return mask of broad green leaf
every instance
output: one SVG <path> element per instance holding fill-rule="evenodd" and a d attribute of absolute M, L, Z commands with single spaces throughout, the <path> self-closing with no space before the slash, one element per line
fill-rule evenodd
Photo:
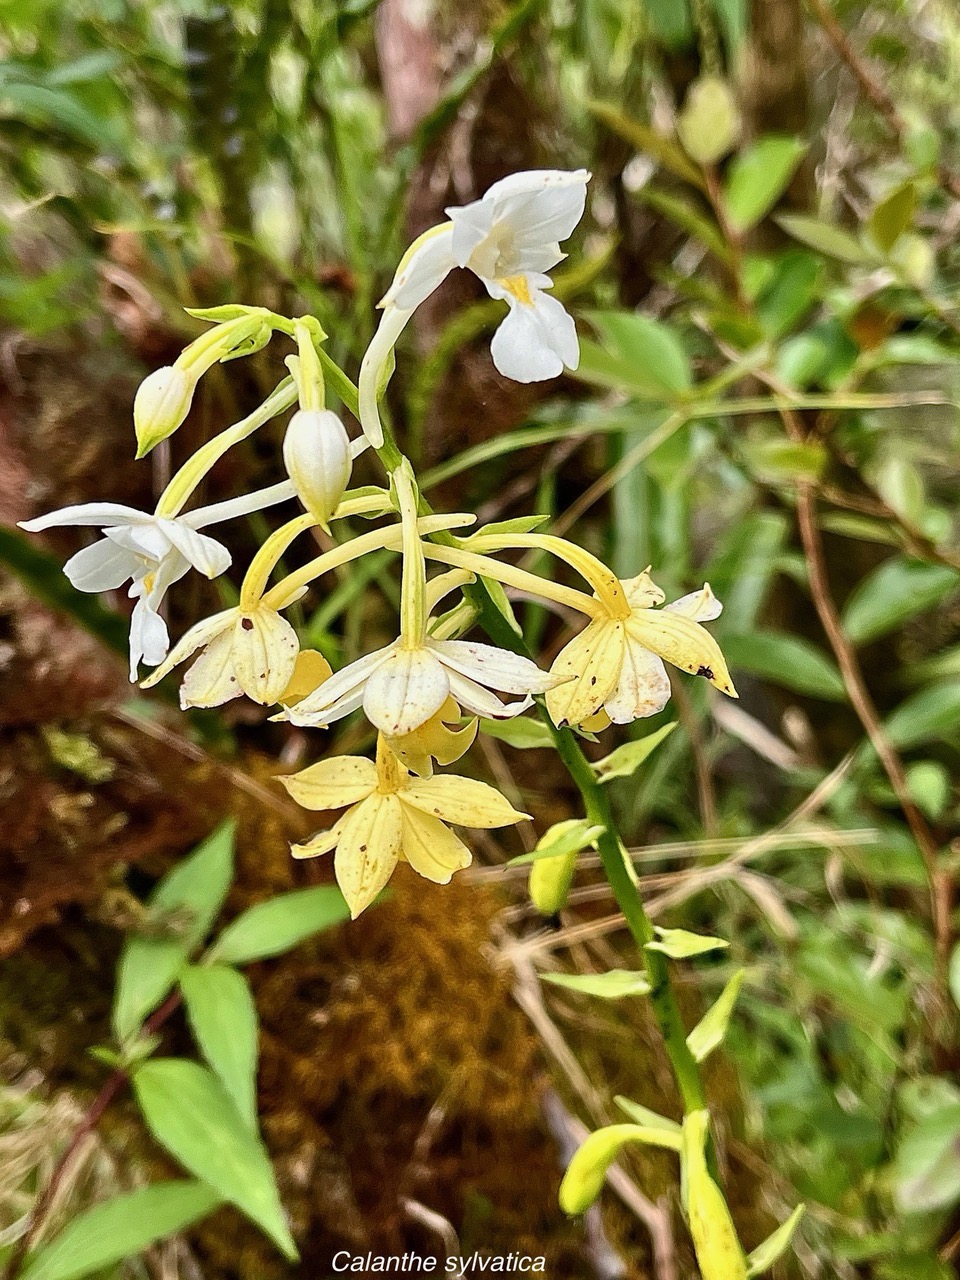
<path fill-rule="evenodd" d="M 827 461 L 826 449 L 820 442 L 793 441 L 785 439 L 763 438 L 746 438 L 739 445 L 749 469 L 759 478 L 768 480 L 774 483 L 793 482 L 799 479 L 816 480 L 822 473 Z"/>
<path fill-rule="evenodd" d="M 590 1134 L 573 1157 L 562 1180 L 558 1196 L 561 1209 L 571 1215 L 584 1212 L 596 1199 L 602 1188 L 609 1168 L 625 1145 L 635 1142 L 680 1151 L 681 1135 L 670 1129 L 657 1129 L 635 1124 L 620 1124 L 606 1127 Z"/>
<path fill-rule="evenodd" d="M 912 225 L 917 207 L 917 194 L 915 184 L 911 181 L 895 189 L 876 206 L 869 219 L 867 227 L 871 238 L 883 254 L 888 254 L 900 238 Z"/>
<path fill-rule="evenodd" d="M 604 348 L 632 369 L 634 387 L 649 388 L 650 394 L 672 399 L 689 391 L 693 383 L 690 361 L 676 333 L 666 324 L 635 312 L 610 310 L 587 312 L 586 317 L 600 334 Z"/>
<path fill-rule="evenodd" d="M 720 1045 L 726 1033 L 733 1010 L 747 970 L 742 969 L 735 972 L 724 988 L 720 996 L 688 1036 L 686 1042 L 693 1056 L 698 1062 L 702 1061 Z"/>
<path fill-rule="evenodd" d="M 177 865 L 155 888 L 148 902 L 149 918 L 159 929 L 168 921 L 176 928 L 176 936 L 170 939 L 133 936 L 127 942 L 119 960 L 117 986 L 112 1019 L 114 1034 L 121 1043 L 133 1036 L 147 1015 L 158 1005 L 174 984 L 177 975 L 187 958 L 205 938 L 225 899 L 233 874 L 234 824 L 225 822 L 189 856 Z"/>
<path fill-rule="evenodd" d="M 747 231 L 763 218 L 776 203 L 789 184 L 807 149 L 806 144 L 796 137 L 769 135 L 759 139 L 736 157 L 732 162 L 725 186 L 725 202 L 727 215 L 733 228 L 740 233 Z"/>
<path fill-rule="evenodd" d="M 854 644 L 861 645 L 876 639 L 918 614 L 945 600 L 960 584 L 960 572 L 948 567 L 898 556 L 887 560 L 861 581 L 847 602 L 842 619 L 844 631 Z"/>
<path fill-rule="evenodd" d="M 680 1124 L 653 1111 L 621 1095 L 616 1095 L 614 1101 L 635 1123 L 648 1128 L 663 1129 L 673 1133 L 679 1137 L 683 1131 Z"/>
<path fill-rule="evenodd" d="M 219 1079 L 209 1069 L 182 1059 L 151 1059 L 134 1073 L 133 1084 L 138 1103 L 152 1136 L 193 1175 L 200 1178 L 262 1228 L 289 1260 L 299 1257 L 284 1216 L 268 1155 L 260 1139 L 249 1127 Z"/>
<path fill-rule="evenodd" d="M 180 974 L 179 982 L 191 1031 L 206 1061 L 216 1074 L 248 1124 L 255 1132 L 257 1125 L 256 1100 L 256 1071 L 258 1040 L 258 1021 L 256 1008 L 248 983 L 242 974 L 225 965 L 189 965 Z"/>
<path fill-rule="evenodd" d="M 729 947 L 728 941 L 713 937 L 700 935 L 681 929 L 668 929 L 654 926 L 659 939 L 645 944 L 645 949 L 659 951 L 673 959 L 686 958 Z"/>
<path fill-rule="evenodd" d="M 608 755 L 592 765 L 598 781 L 603 784 L 617 778 L 631 776 L 652 753 L 676 728 L 677 722 L 672 722 L 642 738 L 623 744 Z"/>
<path fill-rule="evenodd" d="M 960 1007 L 960 944 L 957 944 L 954 948 L 951 955 L 949 966 L 949 985 L 952 996 L 959 1009 Z"/>
<path fill-rule="evenodd" d="M 830 658 L 812 643 L 800 637 L 759 629 L 750 633 L 723 636 L 723 650 L 729 666 L 735 670 L 743 670 L 798 693 L 838 702 L 845 700 L 845 688 L 839 670 Z"/>
<path fill-rule="evenodd" d="M 114 120 L 93 114 L 77 97 L 63 89 L 39 84 L 7 80 L 0 91 L 0 118 L 22 119 L 35 128 L 59 131 L 98 151 L 110 151 L 119 144 L 119 136 Z"/>
<path fill-rule="evenodd" d="M 870 260 L 870 256 L 854 235 L 830 223 L 809 216 L 786 214 L 775 217 L 774 221 L 793 238 L 824 255 L 852 265 L 862 264 Z"/>
<path fill-rule="evenodd" d="M 807 1206 L 800 1204 L 794 1210 L 788 1219 L 762 1243 L 747 1256 L 747 1275 L 752 1278 L 761 1274 L 770 1268 L 789 1248 L 794 1234 Z"/>
<path fill-rule="evenodd" d="M 691 162 L 681 147 L 671 138 L 656 131 L 650 126 L 625 115 L 617 106 L 593 101 L 586 104 L 591 113 L 611 130 L 627 140 L 638 150 L 649 156 L 670 172 L 698 188 L 704 189 L 704 178 L 699 168 Z"/>
<path fill-rule="evenodd" d="M 478 730 L 517 749 L 532 749 L 552 746 L 553 740 L 549 729 L 541 720 L 528 717 L 519 716 L 510 719 L 500 720 L 481 718 Z"/>
<path fill-rule="evenodd" d="M 960 683 L 951 682 L 929 686 L 913 694 L 903 701 L 884 723 L 888 735 L 897 747 L 904 749 L 942 738 L 950 739 L 955 736 L 960 728 Z"/>
<path fill-rule="evenodd" d="M 586 974 L 542 973 L 542 979 L 555 985 L 584 994 L 606 999 L 619 999 L 627 997 L 648 995 L 650 991 L 650 984 L 645 973 L 620 969 L 615 969 L 599 974 Z"/>
<path fill-rule="evenodd" d="M 228 925 L 211 948 L 211 958 L 222 964 L 238 965 L 282 954 L 312 935 L 323 931 L 349 919 L 349 910 L 338 888 L 334 886 L 318 886 L 279 895 L 251 907 Z"/>
<path fill-rule="evenodd" d="M 158 1241 L 186 1229 L 207 1215 L 222 1202 L 214 1190 L 203 1182 L 181 1180 L 157 1183 L 98 1205 L 79 1214 L 51 1241 L 33 1254 L 20 1275 L 20 1280 L 78 1280 L 140 1253 Z"/>
<path fill-rule="evenodd" d="M 960 1105 L 954 1104 L 929 1115 L 908 1130 L 897 1151 L 894 1162 L 894 1188 L 896 1200 L 902 1211 L 916 1213 L 943 1209 L 960 1201 Z"/>
<path fill-rule="evenodd" d="M 699 164 L 706 166 L 714 164 L 724 156 L 735 146 L 740 135 L 742 121 L 735 97 L 727 81 L 716 75 L 704 74 L 693 81 L 688 90 L 684 104 L 677 121 L 677 133 L 688 155 Z"/>

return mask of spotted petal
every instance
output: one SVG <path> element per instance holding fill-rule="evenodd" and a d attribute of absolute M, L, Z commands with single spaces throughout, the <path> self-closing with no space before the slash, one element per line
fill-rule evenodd
<path fill-rule="evenodd" d="M 700 624 L 682 614 L 663 610 L 634 613 L 627 624 L 630 639 L 655 653 L 672 664 L 694 675 L 701 675 L 722 692 L 732 697 L 737 697 L 722 653 L 716 641 Z"/>
<path fill-rule="evenodd" d="M 439 884 L 448 884 L 455 872 L 471 864 L 472 858 L 470 851 L 460 838 L 439 820 L 426 815 L 410 805 L 402 805 L 402 853 L 415 871 L 426 879 Z"/>
<path fill-rule="evenodd" d="M 329 810 L 347 807 L 365 799 L 377 786 L 376 766 L 371 760 L 360 757 L 335 757 L 320 761 L 293 775 L 277 778 L 295 801 L 303 807 L 314 810 Z"/>
<path fill-rule="evenodd" d="M 542 670 L 532 660 L 492 645 L 472 642 L 471 641 L 429 641 L 429 647 L 447 667 L 483 685 L 503 692 L 520 694 L 541 693 L 561 682 L 560 678 Z"/>
<path fill-rule="evenodd" d="M 401 847 L 402 829 L 401 805 L 396 796 L 375 794 L 360 803 L 342 819 L 334 862 L 337 880 L 354 919 L 373 902 L 389 880 L 397 863 Z"/>
<path fill-rule="evenodd" d="M 555 724 L 580 724 L 599 710 L 613 693 L 619 679 L 625 643 L 624 623 L 604 618 L 593 621 L 561 650 L 550 669 L 554 675 L 569 677 L 568 681 L 547 692 L 546 697 L 547 709 Z"/>
<path fill-rule="evenodd" d="M 663 662 L 658 656 L 628 638 L 626 645 L 619 679 L 613 694 L 605 702 L 603 708 L 613 723 L 624 724 L 659 713 L 670 699 L 671 687 Z"/>
<path fill-rule="evenodd" d="M 479 781 L 451 775 L 437 775 L 428 779 L 417 779 L 410 782 L 401 792 L 404 805 L 411 805 L 432 817 L 462 826 L 490 829 L 508 825 L 530 817 L 514 809 L 502 794 L 493 787 Z"/>
<path fill-rule="evenodd" d="M 290 623 L 274 610 L 264 607 L 258 607 L 249 613 L 241 614 L 236 621 L 233 636 L 233 658 L 237 678 L 241 688 L 248 697 L 261 704 L 275 703 L 288 685 L 295 669 L 299 646 L 297 635 Z"/>
<path fill-rule="evenodd" d="M 440 660 L 426 647 L 409 649 L 398 646 L 385 661 L 378 665 L 367 681 L 363 701 L 364 712 L 374 726 L 390 737 L 402 736 L 418 728 L 443 706 L 450 692 L 448 677 Z"/>
<path fill-rule="evenodd" d="M 191 657 L 197 650 L 206 645 L 217 635 L 233 627 L 237 614 L 237 609 L 228 609 L 203 620 L 191 627 L 174 647 L 165 660 L 148 678 L 141 682 L 141 687 L 145 689 L 153 687 L 176 666 Z"/>

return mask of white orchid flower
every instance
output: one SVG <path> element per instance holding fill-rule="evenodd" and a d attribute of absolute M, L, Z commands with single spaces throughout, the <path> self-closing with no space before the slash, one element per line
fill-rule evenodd
<path fill-rule="evenodd" d="M 469 269 L 480 278 L 490 296 L 507 302 L 509 310 L 492 339 L 491 352 L 497 370 L 506 377 L 525 383 L 551 378 L 579 364 L 579 347 L 574 322 L 561 303 L 543 291 L 553 286 L 547 273 L 565 257 L 559 243 L 570 236 L 583 214 L 589 171 L 536 170 L 514 174 L 492 185 L 482 198 L 465 206 L 445 209 L 450 221 L 428 231 L 416 240 L 402 259 L 392 285 L 381 302 L 384 316 L 361 365 L 359 385 L 361 426 L 375 448 L 383 442 L 377 402 L 389 356 L 412 313 L 456 267 Z"/>
<path fill-rule="evenodd" d="M 135 683 L 141 660 L 153 666 L 163 661 L 170 647 L 167 626 L 158 612 L 166 591 L 193 567 L 209 578 L 219 577 L 231 564 L 230 552 L 218 541 L 198 531 L 205 526 L 262 509 L 293 497 L 294 487 L 287 481 L 239 498 L 174 516 L 152 514 L 118 503 L 92 503 L 70 506 L 19 524 L 27 532 L 40 532 L 54 527 L 77 526 L 103 529 L 103 537 L 75 554 L 64 566 L 64 573 L 75 588 L 88 594 L 115 590 L 130 581 L 130 596 L 136 600 L 130 627 L 130 680 Z"/>

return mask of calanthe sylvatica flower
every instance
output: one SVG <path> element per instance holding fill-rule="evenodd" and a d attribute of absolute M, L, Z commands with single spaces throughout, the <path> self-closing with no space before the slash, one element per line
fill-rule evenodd
<path fill-rule="evenodd" d="M 297 774 L 279 779 L 296 802 L 312 810 L 348 809 L 335 825 L 292 849 L 294 857 L 308 858 L 335 850 L 335 875 L 354 919 L 371 904 L 389 880 L 399 860 L 406 860 L 420 875 L 436 883 L 447 884 L 455 872 L 471 864 L 471 852 L 447 824 L 486 829 L 500 828 L 526 819 L 495 788 L 475 780 L 449 775 L 415 778 L 399 762 L 382 738 L 378 738 L 376 762 L 360 757 L 337 757 L 321 761 Z"/>
<path fill-rule="evenodd" d="M 400 738 L 413 733 L 439 712 L 451 696 L 470 714 L 489 717 L 510 717 L 532 706 L 532 695 L 552 687 L 559 679 L 539 669 L 531 660 L 487 644 L 435 638 L 430 632 L 424 552 L 417 523 L 415 486 L 407 466 L 398 469 L 393 477 L 401 515 L 403 557 L 400 634 L 396 641 L 350 664 L 285 713 L 292 722 L 301 726 L 324 727 L 362 707 L 367 718 L 387 738 Z M 520 701 L 504 704 L 489 689 L 523 696 Z"/>
<path fill-rule="evenodd" d="M 565 257 L 559 243 L 570 236 L 584 212 L 588 171 L 535 170 L 514 174 L 492 185 L 482 198 L 464 206 L 445 209 L 450 221 L 429 230 L 418 238 L 403 257 L 392 284 L 380 304 L 384 315 L 361 365 L 359 385 L 361 423 L 373 446 L 379 447 L 383 439 L 377 403 L 390 354 L 413 311 L 435 290 L 454 267 L 466 268 L 477 274 L 491 297 L 507 302 L 509 310 L 492 339 L 491 354 L 500 374 L 525 384 L 550 378 L 579 364 L 579 348 L 574 322 L 560 302 L 543 291 L 553 286 L 547 273 Z"/>
<path fill-rule="evenodd" d="M 223 573 L 231 563 L 230 553 L 220 542 L 199 532 L 202 527 L 257 511 L 293 496 L 291 486 L 282 484 L 225 502 L 178 515 L 163 515 L 161 506 L 151 514 L 117 503 L 91 503 L 67 507 L 21 523 L 21 527 L 33 533 L 62 526 L 101 528 L 104 536 L 69 559 L 63 569 L 74 588 L 91 594 L 114 590 L 130 581 L 130 596 L 136 600 L 130 627 L 130 680 L 135 682 L 141 660 L 152 666 L 164 660 L 170 644 L 166 625 L 158 611 L 167 590 L 193 567 L 211 579 Z"/>
<path fill-rule="evenodd" d="M 706 679 L 727 696 L 737 697 L 719 645 L 700 623 L 717 618 L 722 608 L 708 585 L 661 609 L 665 596 L 646 572 L 616 584 L 599 596 L 601 608 L 584 629 L 560 651 L 550 670 L 565 681 L 546 693 L 547 708 L 556 725 L 581 725 L 602 712 L 613 722 L 623 724 L 661 712 L 670 697 L 670 684 L 663 661 Z"/>
<path fill-rule="evenodd" d="M 137 457 L 141 458 L 180 427 L 188 414 L 199 379 L 215 364 L 237 354 L 247 354 L 266 344 L 272 332 L 266 318 L 270 314 L 257 308 L 237 309 L 245 312 L 216 326 L 185 348 L 173 365 L 156 370 L 144 379 L 136 394 L 134 404 L 134 423 L 137 441 Z"/>

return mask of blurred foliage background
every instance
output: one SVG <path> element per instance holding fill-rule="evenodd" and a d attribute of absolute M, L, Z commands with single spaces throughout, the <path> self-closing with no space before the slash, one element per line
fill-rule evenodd
<path fill-rule="evenodd" d="M 578 375 L 527 388 L 497 378 L 485 341 L 500 312 L 464 273 L 447 281 L 404 335 L 387 409 L 435 504 L 499 519 L 536 510 L 630 576 L 649 564 L 670 597 L 709 581 L 727 607 L 716 628 L 742 697 L 734 706 L 687 682 L 652 726 L 679 723 L 639 772 L 610 784 L 655 917 L 730 938 L 729 953 L 687 969 L 681 992 L 692 1023 L 737 966 L 748 970 L 731 1033 L 708 1071 L 733 1211 L 748 1248 L 803 1199 L 809 1211 L 779 1276 L 943 1280 L 960 1254 L 960 1101 L 955 937 L 960 740 L 960 309 L 960 16 L 951 0 L 477 0 L 470 5 L 377 0 L 1 0 L 0 14 L 0 647 L 1 947 L 0 1246 L 7 1244 L 103 1073 L 86 1049 L 106 1036 L 115 960 L 153 882 L 226 812 L 240 818 L 238 872 L 227 910 L 328 877 L 325 866 L 290 864 L 286 843 L 308 829 L 269 779 L 325 750 L 367 747 L 355 723 L 320 741 L 238 705 L 183 718 L 125 684 L 123 599 L 77 598 L 58 569 L 84 536 L 69 530 L 28 544 L 15 521 L 76 500 L 150 504 L 181 457 L 260 400 L 284 372 L 275 351 L 211 374 L 186 427 L 136 468 L 129 411 L 139 378 L 172 358 L 199 330 L 182 308 L 238 300 L 319 317 L 335 357 L 355 373 L 396 262 L 410 238 L 511 170 L 585 165 L 594 173 L 587 214 L 555 286 L 581 327 L 584 357 Z M 609 1121 L 617 1092 L 671 1114 L 675 1104 L 641 1001 L 596 1004 L 538 980 L 544 969 L 593 971 L 625 962 L 612 901 L 588 859 L 559 918 L 544 924 L 526 897 L 526 871 L 501 867 L 552 822 L 579 814 L 562 772 L 536 733 L 506 732 L 473 752 L 471 768 L 522 798 L 537 827 L 480 842 L 475 866 L 445 890 L 398 875 L 391 901 L 354 924 L 251 970 L 261 1021 L 260 1115 L 304 1262 L 292 1268 L 229 1210 L 108 1276 L 327 1276 L 334 1248 L 444 1250 L 431 1209 L 469 1251 L 545 1253 L 550 1275 L 682 1279 L 696 1273 L 658 1156 L 628 1154 L 621 1185 L 581 1222 L 563 1219 L 555 1191 L 578 1124 Z M 342 663 L 391 636 L 397 585 L 376 556 L 300 606 L 307 641 Z M 168 1167 L 120 1101 L 72 1180 L 59 1216 Z M 280 478 L 279 429 L 269 428 L 213 472 L 206 501 Z M 239 579 L 183 583 L 170 600 L 174 632 L 229 600 Z M 516 599 L 526 630 L 548 660 L 569 635 L 566 618 Z M 240 569 L 266 527 L 255 517 L 230 539 Z M 729 85 L 737 106 L 690 91 L 707 77 Z"/>

